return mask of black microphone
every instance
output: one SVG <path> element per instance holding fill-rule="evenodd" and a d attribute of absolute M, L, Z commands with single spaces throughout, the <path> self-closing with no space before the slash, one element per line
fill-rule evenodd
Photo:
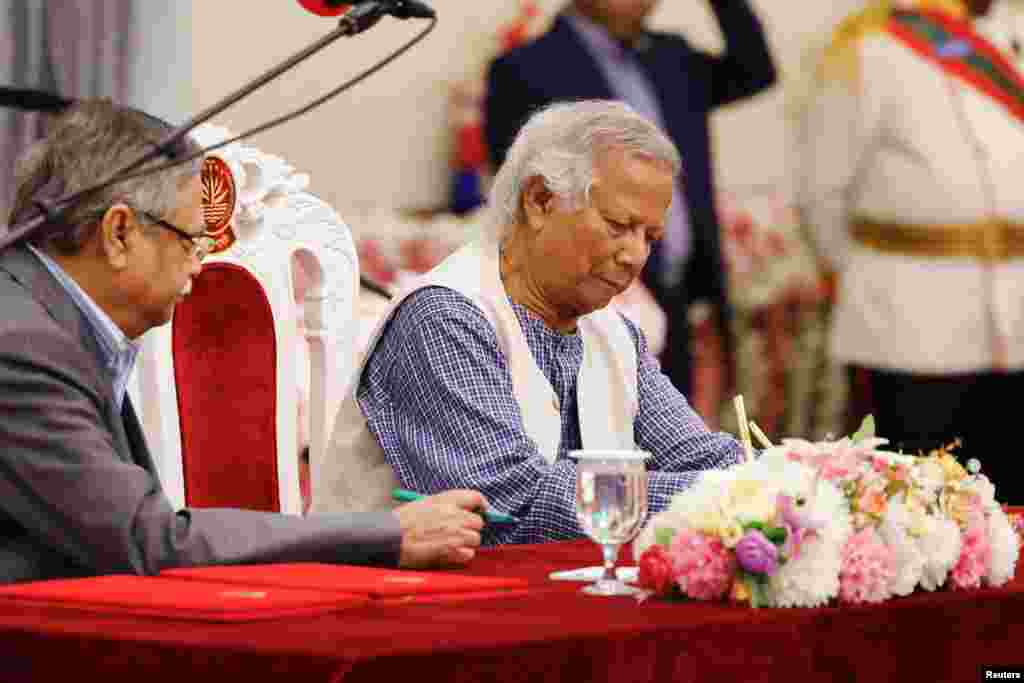
<path fill-rule="evenodd" d="M 341 0 L 298 0 L 303 7 L 317 15 L 331 17 L 340 15 L 352 11 L 359 13 L 372 12 L 378 15 L 390 15 L 399 19 L 421 18 L 430 19 L 437 17 L 435 11 L 424 3 L 417 0 L 365 0 L 354 2 L 345 2 Z"/>
<path fill-rule="evenodd" d="M 0 107 L 11 108 L 27 111 L 36 111 L 53 113 L 63 111 L 74 101 L 45 92 L 36 90 L 0 86 Z"/>

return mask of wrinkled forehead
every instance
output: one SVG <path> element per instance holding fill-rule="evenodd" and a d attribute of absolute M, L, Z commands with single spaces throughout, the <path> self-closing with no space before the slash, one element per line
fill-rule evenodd
<path fill-rule="evenodd" d="M 667 163 L 649 157 L 624 154 L 608 159 L 603 166 L 596 168 L 590 191 L 590 200 L 596 207 L 616 209 L 644 216 L 647 222 L 655 222 L 657 214 L 665 210 L 672 200 L 674 184 L 673 168 Z"/>
<path fill-rule="evenodd" d="M 666 175 L 673 181 L 678 174 L 677 170 L 673 163 L 647 153 L 614 147 L 601 149 L 596 151 L 593 160 L 593 178 L 595 185 L 603 179 L 607 180 L 612 178 L 621 176 L 637 167 L 641 167 L 652 172 L 656 175 Z"/>

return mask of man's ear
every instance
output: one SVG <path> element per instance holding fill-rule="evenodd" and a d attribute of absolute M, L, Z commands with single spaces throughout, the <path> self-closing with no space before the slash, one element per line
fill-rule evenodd
<path fill-rule="evenodd" d="M 546 217 L 550 214 L 554 207 L 555 196 L 547 186 L 541 176 L 533 176 L 526 180 L 522 194 L 522 200 L 525 222 L 532 228 L 539 230 L 546 222 Z"/>
<path fill-rule="evenodd" d="M 133 210 L 125 204 L 115 204 L 106 211 L 101 219 L 99 227 L 99 248 L 110 266 L 115 270 L 122 270 L 128 266 L 131 251 L 135 246 L 135 241 L 138 237 L 138 226 Z"/>

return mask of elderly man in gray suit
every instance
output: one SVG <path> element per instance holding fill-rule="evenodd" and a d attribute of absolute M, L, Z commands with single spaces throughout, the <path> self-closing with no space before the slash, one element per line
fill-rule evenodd
<path fill-rule="evenodd" d="M 204 253 L 199 165 L 186 164 L 97 191 L 73 207 L 62 222 L 0 253 L 0 582 L 113 573 L 153 574 L 167 567 L 299 561 L 386 564 L 420 568 L 468 563 L 480 542 L 481 518 L 472 512 L 486 504 L 476 491 L 451 491 L 385 512 L 298 517 L 230 509 L 192 509 L 176 512 L 163 493 L 125 387 L 135 356 L 135 339 L 151 328 L 168 322 L 176 303 L 188 294 Z M 143 154 L 171 131 L 159 120 L 100 101 L 78 103 L 55 122 L 46 138 L 28 150 L 19 163 L 11 225 L 32 212 L 34 202 L 81 190 Z"/>

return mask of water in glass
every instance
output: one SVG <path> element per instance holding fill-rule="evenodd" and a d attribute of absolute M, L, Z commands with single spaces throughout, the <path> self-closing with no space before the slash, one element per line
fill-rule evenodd
<path fill-rule="evenodd" d="M 629 451 L 577 451 L 572 454 L 577 460 L 577 488 L 576 493 L 577 515 L 582 527 L 589 537 L 602 546 L 604 558 L 604 576 L 594 584 L 585 588 L 585 592 L 602 595 L 632 594 L 637 590 L 615 579 L 614 568 L 620 546 L 634 538 L 646 518 L 648 502 L 647 494 L 646 453 Z"/>

